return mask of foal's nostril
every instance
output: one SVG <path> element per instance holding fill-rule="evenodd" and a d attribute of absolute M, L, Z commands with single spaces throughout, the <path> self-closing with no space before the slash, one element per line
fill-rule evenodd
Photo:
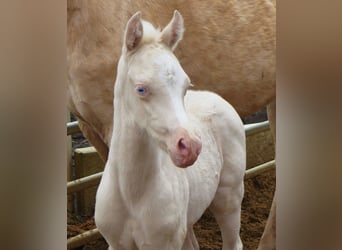
<path fill-rule="evenodd" d="M 186 150 L 187 147 L 186 147 L 185 143 L 184 138 L 181 138 L 178 143 L 178 146 L 179 150 L 184 151 L 182 150 Z"/>

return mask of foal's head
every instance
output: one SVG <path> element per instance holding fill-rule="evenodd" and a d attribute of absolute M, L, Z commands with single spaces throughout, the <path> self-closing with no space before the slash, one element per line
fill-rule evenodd
<path fill-rule="evenodd" d="M 155 29 L 151 24 L 141 20 L 141 16 L 140 11 L 131 17 L 126 26 L 122 54 L 119 63 L 116 83 L 115 86 L 115 105 L 123 105 L 126 113 L 124 115 L 144 130 L 158 142 L 162 149 L 168 152 L 174 164 L 180 167 L 186 167 L 192 165 L 196 160 L 201 150 L 201 141 L 190 128 L 188 118 L 184 108 L 184 97 L 187 90 L 191 83 L 189 78 L 182 68 L 173 52 L 182 37 L 184 29 L 183 23 L 183 19 L 179 12 L 175 11 L 172 19 L 168 25 L 161 31 Z"/>

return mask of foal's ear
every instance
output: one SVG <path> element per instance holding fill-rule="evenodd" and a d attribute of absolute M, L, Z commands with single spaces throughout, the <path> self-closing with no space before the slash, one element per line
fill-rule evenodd
<path fill-rule="evenodd" d="M 142 38 L 143 34 L 143 28 L 141 18 L 141 12 L 139 11 L 132 16 L 127 23 L 124 38 L 124 44 L 126 47 L 128 51 L 134 50 L 139 44 Z"/>
<path fill-rule="evenodd" d="M 172 20 L 169 23 L 163 30 L 161 34 L 161 41 L 164 43 L 173 50 L 175 49 L 179 41 L 182 39 L 184 30 L 184 21 L 182 16 L 179 11 L 175 10 L 173 16 Z"/>

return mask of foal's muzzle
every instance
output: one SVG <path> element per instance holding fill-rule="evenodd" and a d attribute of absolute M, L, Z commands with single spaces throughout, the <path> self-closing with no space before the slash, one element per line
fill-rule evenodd
<path fill-rule="evenodd" d="M 194 135 L 190 136 L 187 130 L 178 127 L 175 131 L 171 139 L 168 144 L 168 151 L 171 158 L 173 162 L 176 166 L 184 168 L 193 165 L 201 151 L 202 145 L 200 138 Z"/>

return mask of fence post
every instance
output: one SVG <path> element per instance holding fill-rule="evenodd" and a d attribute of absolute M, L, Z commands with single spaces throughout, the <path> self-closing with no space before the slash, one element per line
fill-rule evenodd
<path fill-rule="evenodd" d="M 76 179 L 89 176 L 90 175 L 95 174 L 104 170 L 104 166 L 105 164 L 100 157 L 94 147 L 87 147 L 85 148 L 81 148 L 75 149 L 74 156 L 75 164 L 76 168 L 75 171 L 75 175 Z M 95 200 L 96 193 L 97 189 L 97 186 L 93 186 L 84 189 L 84 190 L 77 192 L 77 209 L 76 213 L 80 215 L 87 215 L 89 216 L 94 214 Z"/>

